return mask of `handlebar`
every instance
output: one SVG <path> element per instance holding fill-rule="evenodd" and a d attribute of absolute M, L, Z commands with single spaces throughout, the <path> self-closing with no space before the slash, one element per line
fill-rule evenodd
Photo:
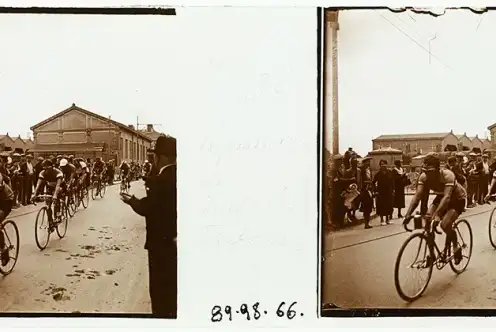
<path fill-rule="evenodd" d="M 409 223 L 412 219 L 417 218 L 426 218 L 416 214 L 415 216 L 405 217 L 403 224 L 404 229 L 408 232 L 411 232 L 415 229 L 410 229 L 408 226 Z M 441 235 L 442 233 L 442 231 L 438 231 L 438 228 L 439 224 L 438 222 L 434 228 L 431 228 L 435 233 Z M 430 226 L 432 227 L 432 220 Z"/>
<path fill-rule="evenodd" d="M 37 205 L 36 202 L 36 198 L 40 198 L 42 199 L 49 200 L 53 199 L 53 195 L 41 194 L 43 195 L 36 195 L 33 200 L 32 203 L 32 204 L 36 206 Z"/>

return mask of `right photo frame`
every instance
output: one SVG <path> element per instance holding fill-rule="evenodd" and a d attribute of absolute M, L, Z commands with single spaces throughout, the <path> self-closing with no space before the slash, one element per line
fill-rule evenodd
<path fill-rule="evenodd" d="M 496 119 L 490 86 L 496 67 L 492 61 L 496 53 L 496 11 L 485 8 L 431 9 L 429 8 L 323 8 L 323 66 L 322 74 L 323 98 L 322 221 L 321 316 L 424 316 L 475 315 L 475 311 L 489 315 L 496 307 L 496 270 L 491 268 L 496 252 Z"/>

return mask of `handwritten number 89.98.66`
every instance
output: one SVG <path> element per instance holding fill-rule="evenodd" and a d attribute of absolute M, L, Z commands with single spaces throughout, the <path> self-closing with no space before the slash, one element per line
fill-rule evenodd
<path fill-rule="evenodd" d="M 246 304 L 242 304 L 238 307 L 234 307 L 229 305 L 223 306 L 216 305 L 212 308 L 211 315 L 212 313 L 211 320 L 213 322 L 220 322 L 226 319 L 231 321 L 237 317 L 235 316 L 240 316 L 248 320 L 259 320 L 261 317 L 273 314 L 270 311 L 262 309 L 259 302 L 255 302 L 251 307 Z M 285 318 L 292 320 L 297 314 L 293 308 L 298 302 L 293 302 L 288 306 L 285 302 L 281 302 L 275 311 L 276 316 L 281 318 Z M 303 316 L 302 312 L 299 316 Z"/>

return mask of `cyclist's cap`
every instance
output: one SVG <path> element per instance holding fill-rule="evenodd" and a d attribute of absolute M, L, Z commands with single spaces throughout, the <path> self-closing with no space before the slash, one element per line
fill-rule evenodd
<path fill-rule="evenodd" d="M 86 168 L 87 166 L 85 162 L 83 161 L 80 162 L 82 168 Z"/>
<path fill-rule="evenodd" d="M 333 160 L 342 160 L 344 157 L 342 155 L 338 154 L 333 156 Z"/>
<path fill-rule="evenodd" d="M 460 157 L 464 157 L 464 153 L 463 152 L 459 152 L 455 154 L 457 155 L 455 156 Z"/>
<path fill-rule="evenodd" d="M 362 163 L 373 159 L 372 157 L 365 157 L 362 159 Z"/>
<path fill-rule="evenodd" d="M 64 157 L 62 155 L 58 155 L 57 158 L 57 159 L 61 159 Z"/>
<path fill-rule="evenodd" d="M 490 156 L 487 154 L 483 154 L 483 157 L 488 158 Z"/>
<path fill-rule="evenodd" d="M 65 159 L 61 159 L 60 162 L 60 166 L 63 167 L 67 165 L 68 163 L 69 162 Z"/>
<path fill-rule="evenodd" d="M 74 155 L 71 155 L 70 154 L 69 159 L 74 158 Z"/>
<path fill-rule="evenodd" d="M 468 154 L 470 155 L 468 156 L 476 156 L 476 153 L 472 152 Z"/>
<path fill-rule="evenodd" d="M 42 163 L 42 167 L 49 167 L 53 166 L 52 161 L 48 159 L 44 160 Z"/>
<path fill-rule="evenodd" d="M 16 157 L 20 157 L 20 154 L 19 153 L 15 153 L 11 156 Z"/>

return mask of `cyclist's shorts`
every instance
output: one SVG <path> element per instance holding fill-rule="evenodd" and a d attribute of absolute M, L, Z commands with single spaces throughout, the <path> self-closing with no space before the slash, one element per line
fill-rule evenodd
<path fill-rule="evenodd" d="M 48 195 L 52 195 L 56 192 L 55 191 L 56 186 L 48 185 L 46 187 L 46 194 Z"/>
<path fill-rule="evenodd" d="M 466 200 L 464 199 L 451 199 L 446 210 L 446 212 L 449 210 L 455 210 L 458 214 L 462 214 L 465 210 L 466 204 Z M 434 200 L 432 204 L 433 205 L 438 206 L 440 203 L 443 197 L 443 195 L 437 195 Z M 441 217 L 440 215 L 441 218 L 444 217 L 444 213 Z"/>

